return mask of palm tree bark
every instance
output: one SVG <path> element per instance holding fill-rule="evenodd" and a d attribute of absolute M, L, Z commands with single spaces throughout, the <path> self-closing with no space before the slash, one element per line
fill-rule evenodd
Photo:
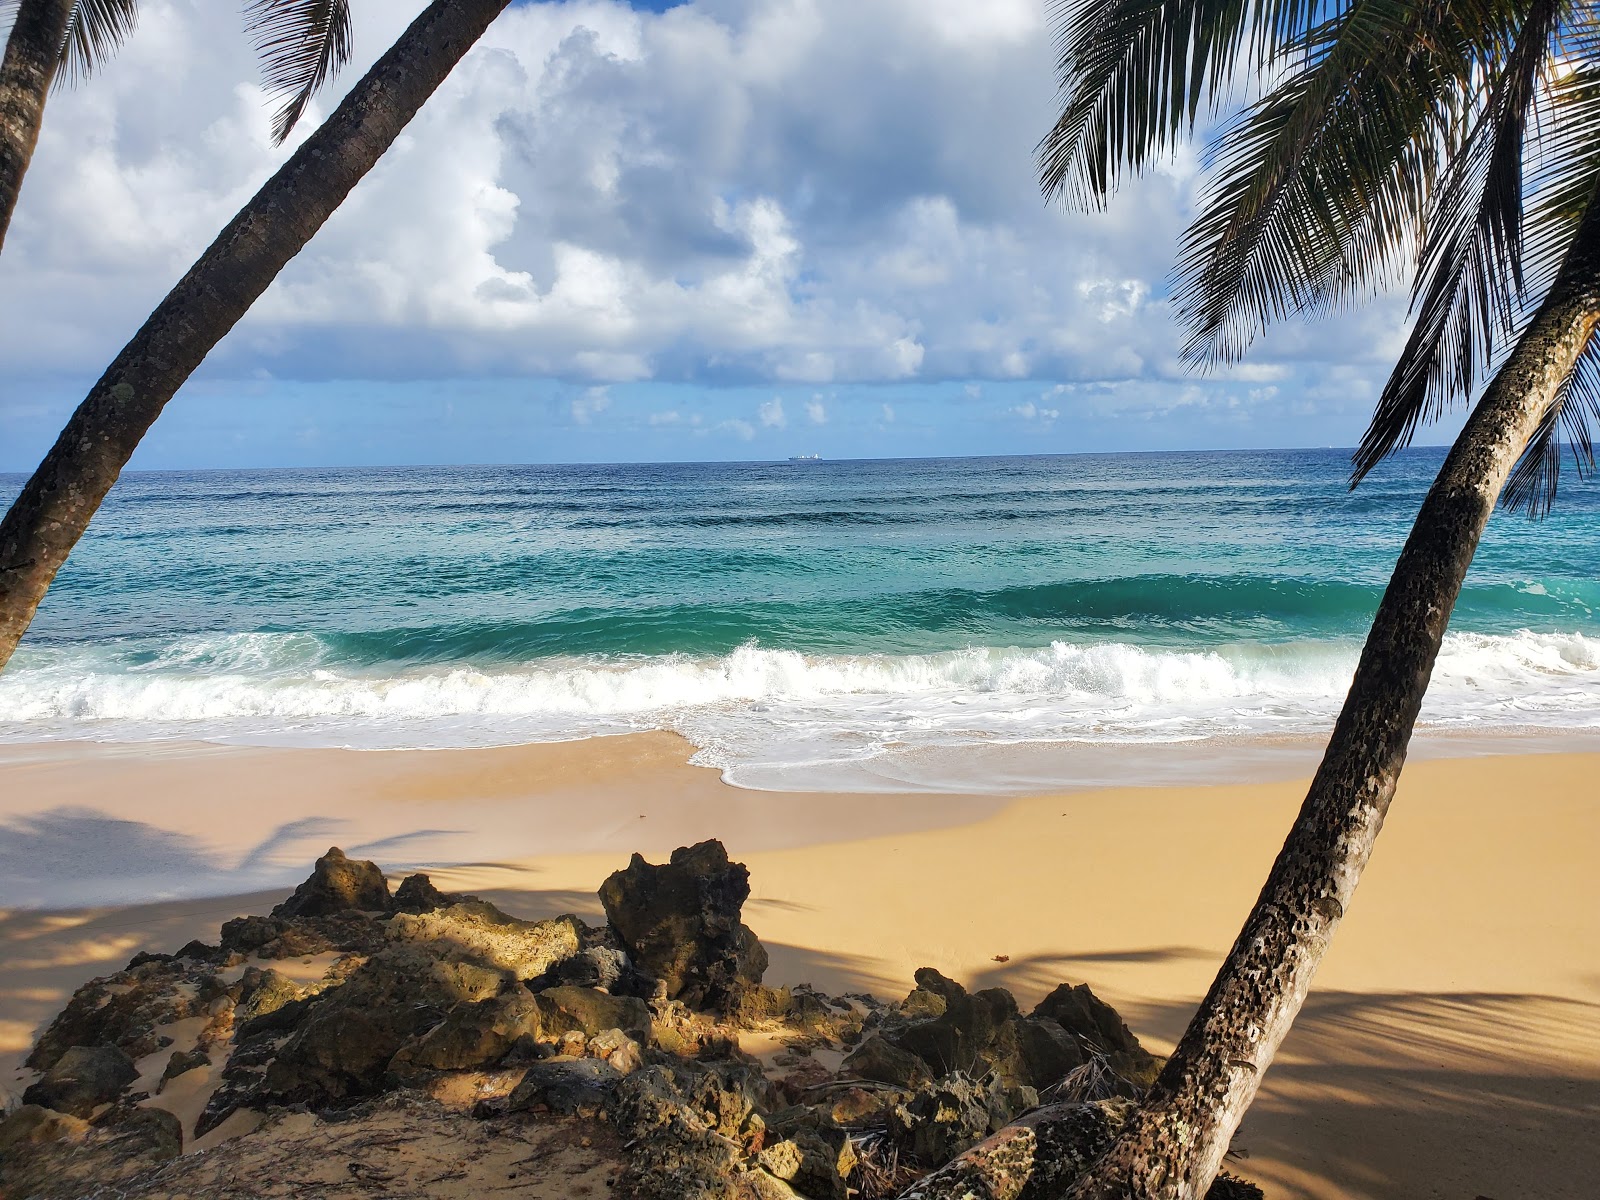
<path fill-rule="evenodd" d="M 22 183 L 38 141 L 48 92 L 58 68 L 70 18 L 77 0 L 21 0 L 0 64 L 0 244 L 2 248 Z"/>
<path fill-rule="evenodd" d="M 346 97 L 339 107 L 247 204 L 167 296 L 98 381 L 0 523 L 0 670 L 8 661 L 54 577 L 144 435 L 177 390 L 340 204 L 510 0 L 434 0 Z"/>
<path fill-rule="evenodd" d="M 1425 499 L 1378 611 L 1325 756 L 1259 898 L 1208 993 L 1139 1111 L 1103 1158 L 1065 1194 L 1074 1200 L 1191 1200 L 1205 1193 L 1260 1082 L 1309 991 L 1314 973 L 1349 904 L 1392 800 L 1411 735 L 1459 589 L 1501 489 L 1600 320 L 1600 199 L 1593 199 L 1550 292 L 1475 408 Z"/>

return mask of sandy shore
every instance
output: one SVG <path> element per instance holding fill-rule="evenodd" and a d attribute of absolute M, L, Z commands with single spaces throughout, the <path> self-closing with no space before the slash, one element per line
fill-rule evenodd
<path fill-rule="evenodd" d="M 1170 1048 L 1249 906 L 1304 790 L 1301 781 L 1079 792 L 1007 802 L 992 797 L 856 796 L 742 792 L 685 763 L 687 747 L 662 734 L 553 747 L 393 754 L 212 748 L 8 747 L 0 752 L 0 860 L 9 889 L 0 918 L 0 1085 L 15 1087 L 14 1066 L 36 1029 L 76 985 L 144 948 L 171 949 L 239 912 L 263 911 L 283 895 L 282 871 L 298 877 L 331 841 L 395 867 L 470 862 L 433 871 L 440 885 L 480 892 L 518 915 L 599 914 L 593 889 L 635 849 L 660 858 L 675 845 L 715 835 L 751 867 L 754 895 L 746 917 L 773 953 L 772 981 L 901 994 L 924 963 L 975 986 L 1007 985 L 1027 1004 L 1062 979 L 1091 982 L 1155 1050 Z M 1302 1015 L 1236 1143 L 1250 1155 L 1237 1166 L 1279 1198 L 1574 1197 L 1590 1195 L 1600 1120 L 1600 832 L 1600 755 L 1538 754 L 1413 763 L 1361 890 Z M 76 879 L 107 872 L 124 897 L 184 884 L 194 898 L 84 908 L 64 905 Z M 52 907 L 26 907 L 30 884 Z"/>

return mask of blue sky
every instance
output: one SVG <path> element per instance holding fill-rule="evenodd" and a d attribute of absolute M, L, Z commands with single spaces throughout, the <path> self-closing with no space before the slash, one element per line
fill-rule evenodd
<path fill-rule="evenodd" d="M 1236 369 L 1203 378 L 1185 372 L 1164 286 L 1175 243 L 1203 182 L 1190 151 L 1127 188 L 1104 214 L 1074 214 L 1044 203 L 1033 178 L 1032 148 L 1051 120 L 1055 86 L 1043 0 L 701 0 L 677 4 L 519 3 L 501 18 L 375 170 L 168 408 L 132 464 L 149 468 L 457 462 L 697 460 L 1352 444 L 1401 341 L 1405 303 L 1393 295 L 1337 320 L 1275 331 Z M 0 266 L 0 470 L 30 470 L 94 378 L 216 231 L 288 153 L 267 144 L 268 108 L 234 7 L 195 0 L 145 0 L 141 28 L 100 78 L 55 96 Z M 339 83 L 348 87 L 422 4 L 357 0 L 357 57 Z"/>

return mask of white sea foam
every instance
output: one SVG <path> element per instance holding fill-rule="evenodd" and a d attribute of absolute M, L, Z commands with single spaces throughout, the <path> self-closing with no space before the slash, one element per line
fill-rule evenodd
<path fill-rule="evenodd" d="M 502 667 L 437 666 L 380 672 L 339 666 L 317 638 L 302 633 L 187 637 L 153 648 L 111 644 L 29 650 L 0 679 L 0 737 L 13 741 L 79 737 L 116 740 L 174 737 L 370 747 L 478 745 L 565 739 L 653 728 L 678 730 L 701 748 L 700 760 L 722 768 L 731 779 L 755 781 L 781 769 L 787 783 L 840 781 L 840 768 L 906 752 L 1000 743 L 1150 743 L 1325 733 L 1347 687 L 1358 649 L 1352 642 L 1319 642 L 1184 649 L 1060 642 L 1032 649 L 969 649 L 929 655 L 810 655 L 749 645 L 716 659 L 669 656 L 606 661 L 552 660 Z M 1507 635 L 1453 634 L 1446 641 L 1423 712 L 1423 724 L 1439 729 L 1600 730 L 1600 637 L 1524 632 Z"/>

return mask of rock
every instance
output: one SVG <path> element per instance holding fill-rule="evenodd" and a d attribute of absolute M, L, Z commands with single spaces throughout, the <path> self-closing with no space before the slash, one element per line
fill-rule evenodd
<path fill-rule="evenodd" d="M 841 1071 L 860 1078 L 906 1088 L 914 1088 L 931 1080 L 932 1074 L 924 1060 L 875 1034 L 865 1039 L 841 1064 Z"/>
<path fill-rule="evenodd" d="M 65 1052 L 38 1082 L 27 1088 L 23 1096 L 24 1104 L 32 1104 L 85 1118 L 100 1105 L 111 1101 L 138 1077 L 139 1073 L 129 1056 L 117 1046 L 75 1046 Z"/>
<path fill-rule="evenodd" d="M 1160 1061 L 1146 1051 L 1113 1008 L 1097 997 L 1086 984 L 1077 985 L 1061 984 L 1035 1007 L 1032 1015 L 1058 1024 L 1088 1051 L 1103 1056 L 1114 1072 L 1133 1085 L 1134 1091 L 1141 1091 L 1152 1083 L 1161 1066 Z"/>
<path fill-rule="evenodd" d="M 846 1200 L 851 1193 L 845 1181 L 858 1162 L 849 1138 L 840 1131 L 830 1137 L 816 1130 L 802 1128 L 792 1139 L 779 1142 L 761 1152 L 758 1161 L 763 1168 L 805 1196 L 821 1200 Z"/>
<path fill-rule="evenodd" d="M 387 923 L 390 942 L 416 945 L 434 954 L 471 961 L 512 973 L 521 981 L 539 977 L 555 963 L 579 952 L 580 925 L 576 918 L 568 915 L 535 923 L 512 918 L 484 900 L 468 900 L 422 914 L 398 914 Z"/>
<path fill-rule="evenodd" d="M 587 1054 L 605 1061 L 620 1074 L 627 1075 L 643 1066 L 643 1049 L 639 1042 L 630 1037 L 621 1028 L 614 1028 L 603 1032 L 589 1039 L 586 1048 Z"/>
<path fill-rule="evenodd" d="M 689 1078 L 685 1070 L 650 1066 L 619 1081 L 607 1111 L 624 1140 L 632 1144 L 632 1156 L 615 1189 L 618 1193 L 644 1200 L 728 1200 L 737 1194 L 733 1184 L 745 1162 L 743 1146 L 709 1128 L 700 1111 L 680 1087 L 680 1077 Z"/>
<path fill-rule="evenodd" d="M 279 918 L 314 917 L 347 910 L 386 912 L 390 905 L 388 885 L 380 869 L 370 861 L 349 859 L 339 847 L 333 847 L 315 863 L 312 873 L 287 900 L 274 907 L 271 916 Z"/>
<path fill-rule="evenodd" d="M 354 972 L 344 984 L 316 998 L 295 1031 L 279 1049 L 267 1068 L 259 1090 L 263 1099 L 279 1103 L 333 1104 L 377 1091 L 389 1062 L 402 1046 L 443 1019 L 455 1005 L 488 999 L 497 995 L 505 980 L 503 974 L 473 964 L 441 961 L 412 947 L 397 947 L 375 955 Z"/>
<path fill-rule="evenodd" d="M 742 906 L 749 895 L 749 875 L 745 865 L 730 862 L 722 844 L 714 840 L 675 850 L 666 865 L 652 865 L 635 853 L 626 869 L 612 874 L 598 892 L 608 919 L 638 966 L 663 981 L 666 996 L 698 1007 L 725 1008 L 735 1003 L 743 985 L 760 982 L 767 965 L 767 954 L 753 933 L 740 922 Z"/>
<path fill-rule="evenodd" d="M 266 1033 L 278 1033 L 293 1028 L 308 1007 L 309 991 L 274 969 L 250 966 L 240 978 L 240 997 L 234 1010 L 235 1038 L 241 1042 Z"/>
<path fill-rule="evenodd" d="M 531 1065 L 508 1099 L 507 1111 L 548 1110 L 559 1115 L 574 1116 L 594 1116 L 604 1109 L 622 1075 L 615 1069 L 599 1059 L 560 1056 Z"/>
<path fill-rule="evenodd" d="M 171 1055 L 156 1088 L 157 1094 L 161 1093 L 169 1081 L 192 1070 L 211 1065 L 212 1061 L 208 1054 L 199 1049 L 187 1052 L 179 1051 Z"/>
<path fill-rule="evenodd" d="M 216 976 L 205 966 L 180 960 L 156 960 L 88 983 L 79 988 L 44 1032 L 27 1060 L 28 1067 L 47 1072 L 72 1046 L 117 1046 L 135 1061 L 161 1049 L 159 1027 L 192 1016 L 204 1015 L 215 994 Z"/>
<path fill-rule="evenodd" d="M 181 1150 L 181 1128 L 176 1117 L 160 1110 L 126 1106 L 113 1108 L 91 1123 L 25 1105 L 0 1125 L 0 1194 L 44 1200 L 77 1200 L 90 1195 L 120 1194 L 120 1184 L 177 1157 Z"/>
<path fill-rule="evenodd" d="M 421 914 L 448 906 L 462 898 L 443 892 L 433 885 L 429 876 L 423 872 L 405 877 L 395 890 L 390 906 L 393 911 L 398 913 Z"/>
<path fill-rule="evenodd" d="M 924 1085 L 910 1101 L 892 1110 L 890 1126 L 898 1141 L 925 1167 L 939 1167 L 973 1144 L 1007 1123 L 1004 1119 L 997 1121 L 985 1086 L 960 1072 L 953 1072 L 930 1084 Z"/>
<path fill-rule="evenodd" d="M 389 1064 L 390 1074 L 405 1080 L 426 1072 L 471 1069 L 495 1064 L 520 1045 L 530 1045 L 541 1036 L 540 1009 L 533 996 L 520 989 L 484 1000 L 458 1004 L 432 1029 L 401 1046 Z"/>
<path fill-rule="evenodd" d="M 649 1040 L 651 1025 L 650 1007 L 636 997 L 611 995 L 591 988 L 573 987 L 556 987 L 535 995 L 546 1036 L 576 1031 L 588 1038 L 612 1029 L 619 1029 L 640 1042 Z"/>
<path fill-rule="evenodd" d="M 24 1103 L 0 1121 L 0 1161 L 20 1147 L 65 1141 L 82 1140 L 89 1128 L 89 1123 L 81 1118 L 33 1103 Z"/>
<path fill-rule="evenodd" d="M 573 955 L 555 962 L 544 973 L 529 981 L 529 986 L 534 992 L 561 986 L 597 988 L 616 994 L 649 998 L 655 982 L 636 971 L 625 952 L 616 948 L 602 945 L 583 948 Z"/>

